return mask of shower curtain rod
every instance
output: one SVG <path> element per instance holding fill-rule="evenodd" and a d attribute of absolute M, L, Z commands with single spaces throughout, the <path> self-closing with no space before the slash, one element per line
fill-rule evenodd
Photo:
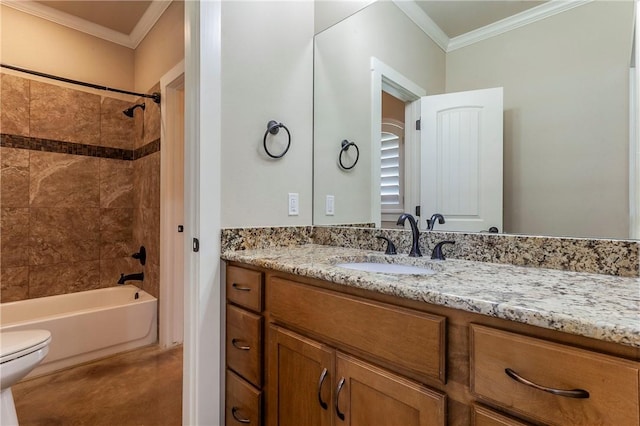
<path fill-rule="evenodd" d="M 108 87 L 80 81 L 57 76 L 14 66 L 5 64 L 0 64 L 0 67 L 34 75 L 59 81 L 83 86 L 95 89 L 127 94 L 151 99 L 156 103 L 160 104 L 160 93 L 156 92 L 150 94 L 146 94 Z"/>

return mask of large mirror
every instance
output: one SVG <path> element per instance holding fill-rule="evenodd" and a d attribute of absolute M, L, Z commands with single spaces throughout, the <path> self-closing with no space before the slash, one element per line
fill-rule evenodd
<path fill-rule="evenodd" d="M 637 166 L 633 128 L 637 113 L 632 109 L 634 1 L 597 1 L 575 2 L 569 6 L 482 37 L 482 30 L 460 35 L 454 23 L 446 21 L 449 6 L 458 3 L 455 15 L 461 21 L 473 2 L 475 17 L 499 3 L 522 7 L 507 14 L 544 7 L 544 2 L 376 1 L 328 28 L 316 25 L 314 64 L 314 225 L 392 223 L 396 211 L 414 212 L 420 201 L 420 187 L 431 182 L 421 182 L 420 131 L 414 130 L 421 111 L 414 101 L 422 96 L 503 87 L 503 161 L 482 167 L 502 167 L 502 233 L 601 238 L 638 238 L 634 217 L 640 184 L 629 177 Z M 381 203 L 382 156 L 387 144 L 403 147 L 396 156 L 400 193 L 392 209 Z M 341 167 L 339 159 L 344 140 L 358 145 L 342 152 L 343 163 L 349 166 L 358 158 L 354 168 Z M 318 2 L 323 9 L 316 19 L 327 16 L 333 2 Z M 444 28 L 424 29 L 435 22 Z M 435 211 L 422 211 L 421 217 L 430 216 Z"/>

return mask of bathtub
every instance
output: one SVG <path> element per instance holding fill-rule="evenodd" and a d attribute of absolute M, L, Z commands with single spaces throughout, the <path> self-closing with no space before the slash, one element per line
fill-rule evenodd
<path fill-rule="evenodd" d="M 157 342 L 157 299 L 149 294 L 131 285 L 113 287 L 68 294 L 44 297 L 0 304 L 0 331 L 14 331 L 28 329 L 45 329 L 51 331 L 52 337 L 48 355 L 43 361 L 28 377 L 32 377 L 143 346 Z"/>

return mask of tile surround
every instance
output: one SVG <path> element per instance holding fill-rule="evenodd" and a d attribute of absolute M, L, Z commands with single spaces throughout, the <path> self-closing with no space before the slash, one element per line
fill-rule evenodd
<path fill-rule="evenodd" d="M 140 137 L 150 142 L 135 146 L 136 122 L 121 112 L 133 102 L 86 93 L 0 73 L 0 101 L 2 108 L 0 118 L 0 167 L 1 286 L 0 298 L 3 302 L 85 290 L 114 285 L 120 274 L 137 272 L 142 266 L 130 256 L 148 239 L 154 261 L 147 274 L 154 282 L 148 285 L 158 297 L 159 254 L 159 192 L 160 120 L 159 105 L 149 111 L 158 115 L 146 126 L 155 128 L 153 138 L 143 128 Z M 140 240 L 134 240 L 135 215 L 138 210 L 144 211 L 137 220 L 146 227 L 139 234 Z M 133 204 L 136 199 L 146 202 L 144 209 Z M 135 182 L 144 184 L 144 188 L 135 188 Z M 135 172 L 148 174 L 136 179 Z"/>

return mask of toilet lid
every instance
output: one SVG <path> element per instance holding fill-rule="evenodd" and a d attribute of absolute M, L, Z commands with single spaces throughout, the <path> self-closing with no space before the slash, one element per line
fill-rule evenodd
<path fill-rule="evenodd" d="M 0 333 L 0 363 L 6 362 L 27 354 L 38 350 L 43 347 L 47 346 L 51 340 L 51 333 L 46 330 L 26 330 L 22 331 L 9 331 Z"/>

